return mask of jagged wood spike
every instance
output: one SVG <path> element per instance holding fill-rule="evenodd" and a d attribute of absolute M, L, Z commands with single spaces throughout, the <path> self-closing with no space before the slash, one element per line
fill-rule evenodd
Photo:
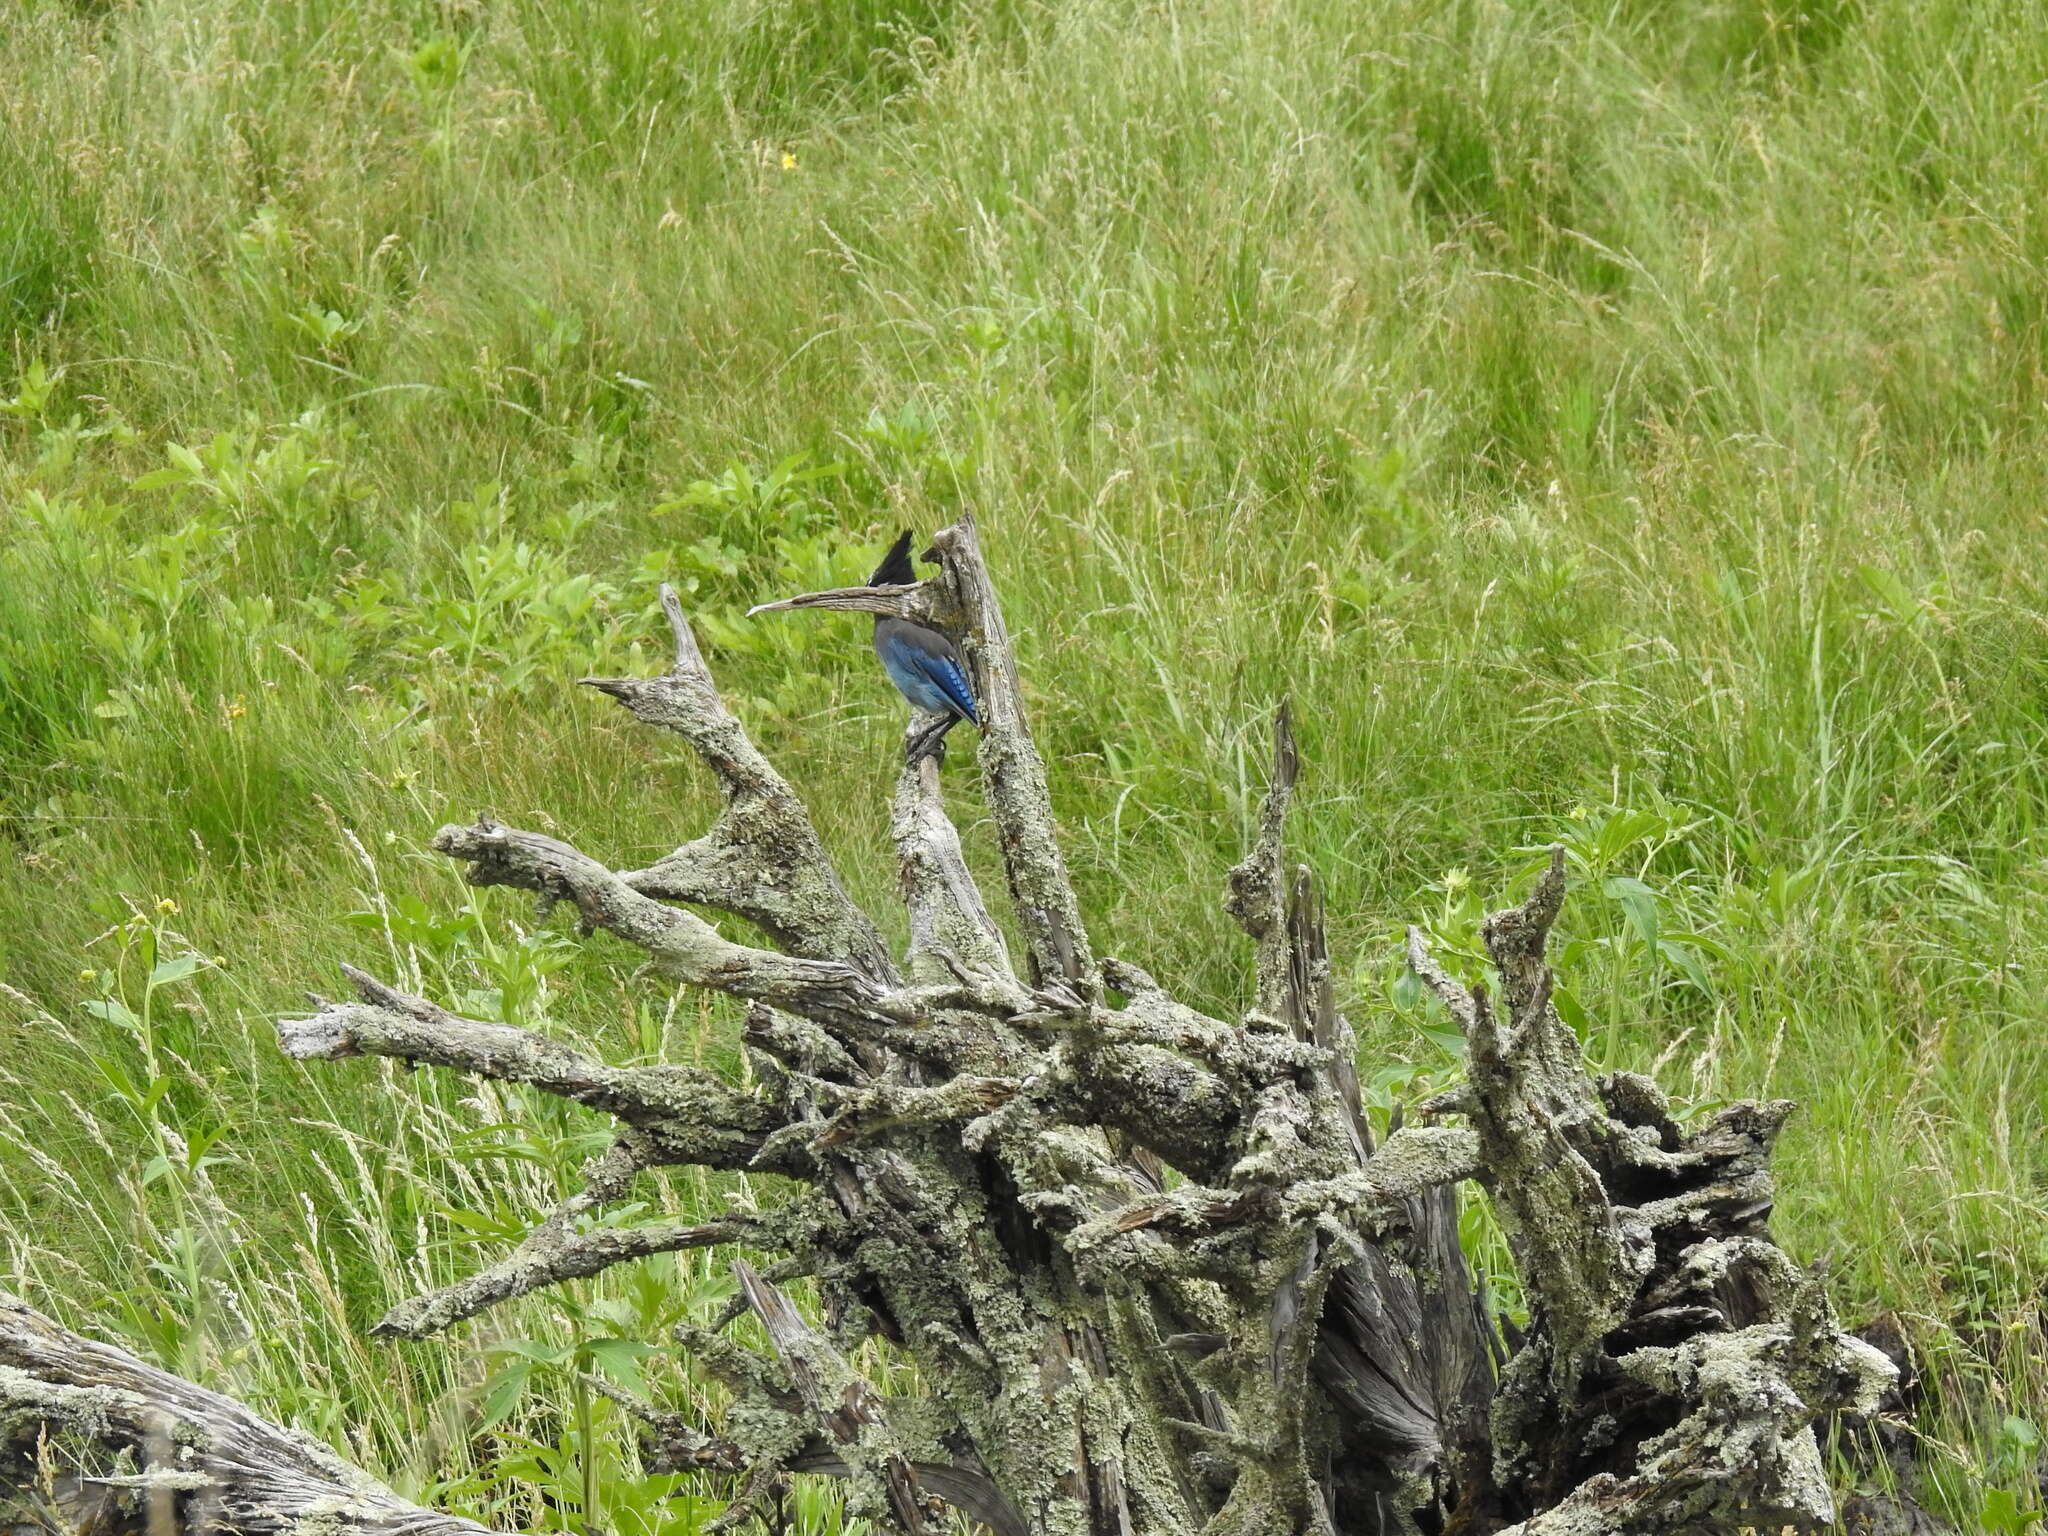
<path fill-rule="evenodd" d="M 896 981 L 893 962 L 874 922 L 849 898 L 800 798 L 753 743 L 721 697 L 673 587 L 663 582 L 659 595 L 674 638 L 675 661 L 667 673 L 651 678 L 583 678 L 581 683 L 610 695 L 643 722 L 682 735 L 719 781 L 726 805 L 710 831 L 645 868 L 620 874 L 623 884 L 644 895 L 714 907 L 747 918 L 792 955 L 850 963 L 878 985 Z"/>
<path fill-rule="evenodd" d="M 1035 983 L 1057 978 L 1089 998 L 1097 986 L 1094 960 L 1060 843 L 1043 764 L 1026 720 L 1014 649 L 971 515 L 936 534 L 933 544 L 965 634 L 964 650 L 982 717 L 979 759 L 1019 926 L 1023 932 Z"/>
<path fill-rule="evenodd" d="M 1294 949 L 1288 932 L 1284 866 L 1286 824 L 1301 766 L 1292 728 L 1290 704 L 1284 700 L 1273 716 L 1274 753 L 1267 789 L 1260 809 L 1257 838 L 1247 857 L 1228 872 L 1225 908 L 1254 941 L 1258 1011 L 1280 1023 L 1301 1039 L 1309 1038 L 1294 975 Z"/>
<path fill-rule="evenodd" d="M 871 1476 L 883 1484 L 890 1512 L 908 1536 L 924 1536 L 930 1528 L 930 1511 L 911 1460 L 893 1440 L 878 1390 L 850 1368 L 841 1356 L 807 1324 L 786 1297 L 742 1259 L 734 1263 L 734 1273 L 742 1293 L 761 1322 L 799 1397 L 824 1426 L 849 1464 L 852 1476 Z"/>

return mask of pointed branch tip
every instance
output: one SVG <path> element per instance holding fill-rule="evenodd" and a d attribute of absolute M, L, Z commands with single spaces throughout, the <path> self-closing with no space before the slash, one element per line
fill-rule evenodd
<path fill-rule="evenodd" d="M 1291 790 L 1298 779 L 1300 763 L 1299 752 L 1292 724 L 1291 697 L 1284 696 L 1273 717 L 1274 752 L 1271 788 Z"/>
<path fill-rule="evenodd" d="M 658 588 L 660 602 L 671 629 L 674 645 L 673 671 L 677 674 L 703 673 L 705 669 L 701 651 L 682 606 L 680 595 L 672 584 L 663 581 Z"/>
<path fill-rule="evenodd" d="M 747 611 L 747 617 L 774 612 L 813 609 L 865 612 L 886 616 L 909 617 L 920 613 L 925 605 L 920 601 L 930 586 L 928 580 L 904 585 L 848 587 L 813 592 L 755 605 Z"/>

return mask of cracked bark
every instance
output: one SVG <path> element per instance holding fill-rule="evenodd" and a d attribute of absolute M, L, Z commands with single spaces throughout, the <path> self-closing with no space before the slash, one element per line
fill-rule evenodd
<path fill-rule="evenodd" d="M 423 1338 L 508 1297 L 670 1248 L 718 1245 L 787 1256 L 765 1275 L 736 1258 L 739 1301 L 768 1331 L 773 1355 L 753 1355 L 715 1328 L 683 1328 L 675 1342 L 735 1394 L 723 1424 L 703 1426 L 641 1403 L 650 1465 L 745 1471 L 735 1524 L 793 1472 L 842 1478 L 851 1511 L 897 1531 L 934 1530 L 947 1503 L 1006 1536 L 1363 1536 L 1501 1532 L 1546 1536 L 1812 1527 L 1833 1514 L 1810 1423 L 1821 1413 L 1868 1407 L 1892 1366 L 1835 1326 L 1822 1287 L 1769 1241 L 1770 1146 L 1791 1105 L 1741 1104 L 1687 1127 L 1646 1078 L 1593 1075 L 1551 1004 L 1545 944 L 1566 897 L 1561 854 L 1526 899 L 1483 926 L 1496 987 L 1463 986 L 1411 935 L 1410 961 L 1466 1034 L 1468 1081 L 1380 1140 L 1360 1110 L 1353 1034 L 1338 1008 L 1314 877 L 1287 859 L 1287 824 L 1302 763 L 1284 710 L 1254 845 L 1230 876 L 1226 905 L 1250 939 L 1255 1002 L 1242 1019 L 1215 1019 L 1089 940 L 1021 699 L 1017 654 L 971 521 L 936 535 L 937 576 L 915 585 L 806 594 L 763 609 L 897 613 L 950 630 L 960 642 L 984 720 L 975 772 L 1002 864 L 1016 954 L 965 860 L 933 758 L 902 768 L 890 820 L 911 943 L 900 961 L 844 889 L 801 802 L 721 701 L 674 594 L 664 590 L 676 660 L 661 677 L 585 681 L 690 744 L 721 783 L 726 805 L 710 831 L 645 868 L 620 872 L 566 842 L 484 821 L 435 837 L 476 884 L 529 889 L 678 979 L 745 1002 L 753 1088 L 680 1067 L 617 1068 L 527 1030 L 464 1019 L 351 971 L 358 997 L 279 1024 L 283 1049 L 310 1060 L 382 1055 L 554 1093 L 616 1118 L 618 1139 L 515 1250 L 463 1282 L 395 1309 L 379 1331 Z M 617 1229 L 589 1224 L 648 1167 L 773 1170 L 795 1182 L 791 1201 L 763 1215 Z M 1458 1243 L 1460 1185 L 1499 1213 L 1531 1315 L 1505 1338 Z M 18 1451 L 27 1425 L 120 1440 L 114 1420 L 79 1415 L 32 1365 L 0 1379 L 0 1420 Z M 139 1474 L 197 1508 L 233 1470 L 166 1460 L 130 1439 Z M 915 1361 L 921 1394 L 890 1398 L 860 1368 L 871 1335 Z M 394 1511 L 366 1492 L 362 1523 L 425 1531 L 444 1516 Z M 677 902 L 746 919 L 772 947 L 738 943 Z M 812 1323 L 775 1281 L 801 1275 L 815 1283 L 824 1322 Z M 25 1313 L 0 1311 L 0 1359 L 14 1365 Z M 293 1527 L 299 1507 L 265 1484 L 269 1524 Z M 157 1373 L 137 1394 L 197 1392 Z M 323 1461 L 300 1475 L 310 1489 L 342 1475 Z"/>

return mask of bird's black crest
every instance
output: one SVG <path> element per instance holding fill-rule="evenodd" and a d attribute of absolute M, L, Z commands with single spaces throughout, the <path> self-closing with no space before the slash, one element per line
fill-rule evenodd
<path fill-rule="evenodd" d="M 910 555 L 910 547 L 913 536 L 911 530 L 905 530 L 900 535 L 870 579 L 868 585 L 875 586 L 914 584 L 918 579 Z"/>

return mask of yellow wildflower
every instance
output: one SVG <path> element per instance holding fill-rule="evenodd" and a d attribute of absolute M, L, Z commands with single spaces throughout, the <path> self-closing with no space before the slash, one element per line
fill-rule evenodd
<path fill-rule="evenodd" d="M 155 911 L 167 915 L 175 914 L 180 910 L 178 904 L 174 899 L 167 897 L 162 897 L 155 904 Z"/>
<path fill-rule="evenodd" d="M 95 969 L 88 968 L 81 970 L 78 974 L 79 981 L 83 983 L 91 983 L 97 979 L 98 973 Z"/>
<path fill-rule="evenodd" d="M 780 158 L 781 167 L 785 172 L 797 170 L 798 166 L 797 158 L 793 153 L 785 151 Z"/>

